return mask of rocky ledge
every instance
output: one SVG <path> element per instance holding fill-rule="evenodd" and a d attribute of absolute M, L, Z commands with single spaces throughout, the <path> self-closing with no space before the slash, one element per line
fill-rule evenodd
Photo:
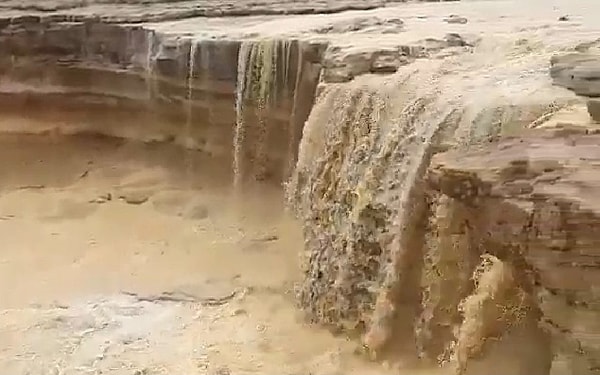
<path fill-rule="evenodd" d="M 452 321 L 448 314 L 453 308 L 450 301 L 462 301 L 464 305 L 477 298 L 484 307 L 473 311 L 467 310 L 457 341 L 459 359 L 464 362 L 469 357 L 476 357 L 493 340 L 499 341 L 517 327 L 527 314 L 536 314 L 539 324 L 552 333 L 554 350 L 562 360 L 570 360 L 572 373 L 589 374 L 597 372 L 600 364 L 600 291 L 600 252 L 597 247 L 600 242 L 600 183 L 597 177 L 600 171 L 600 135 L 564 129 L 504 141 L 470 150 L 456 150 L 434 156 L 427 178 L 434 216 L 430 224 L 428 258 L 433 281 L 429 287 L 433 291 L 443 289 L 443 295 L 431 293 L 430 305 L 432 320 L 442 323 Z M 477 292 L 470 296 L 473 288 L 468 277 L 456 277 L 460 272 L 450 274 L 450 270 L 462 269 L 466 276 L 476 272 L 477 260 L 482 256 L 491 256 L 513 268 L 516 282 L 524 292 L 519 303 L 527 307 L 521 315 L 507 314 L 503 308 L 514 308 L 501 291 L 503 280 L 485 287 L 492 292 L 483 295 Z M 471 320 L 482 322 L 477 328 L 467 333 L 473 327 L 465 327 Z M 443 335 L 444 325 L 436 324 L 434 334 Z M 465 256 L 456 262 L 458 253 Z"/>
<path fill-rule="evenodd" d="M 574 92 L 579 95 L 589 98 L 587 102 L 588 111 L 590 115 L 596 122 L 600 122 L 600 39 L 595 41 L 580 44 L 570 53 L 556 55 L 552 59 L 550 72 L 555 84 L 562 86 Z"/>
<path fill-rule="evenodd" d="M 597 82 L 589 64 L 571 79 L 572 64 L 557 65 L 564 54 L 593 54 L 598 33 L 590 18 L 565 3 L 553 10 L 538 3 L 528 4 L 539 12 L 535 23 L 517 9 L 517 3 L 493 2 L 471 2 L 458 5 L 437 4 L 440 27 L 422 5 L 412 7 L 415 17 L 404 17 L 405 35 L 412 35 L 418 24 L 459 34 L 464 41 L 399 66 L 395 74 L 386 77 L 363 74 L 343 83 L 324 83 L 304 128 L 296 171 L 288 187 L 288 201 L 305 225 L 305 278 L 299 288 L 300 304 L 313 321 L 360 338 L 369 355 L 394 362 L 416 357 L 454 366 L 457 374 L 481 374 L 499 366 L 508 374 L 592 374 L 598 371 L 597 308 L 586 308 L 597 303 L 598 270 L 591 258 L 599 240 L 594 235 L 600 223 L 588 210 L 598 186 L 594 178 L 598 136 L 593 134 L 597 126 L 586 109 L 587 97 L 575 94 L 589 92 Z M 578 195 L 567 190 L 578 189 L 591 200 L 578 202 Z M 600 8 L 590 2 L 588 10 L 599 15 Z M 570 21 L 558 20 L 564 13 L 573 14 Z M 561 191 L 574 201 L 560 201 Z M 447 22 L 462 17 L 468 22 Z"/>
<path fill-rule="evenodd" d="M 467 44 L 460 36 L 443 33 L 437 38 L 410 37 L 399 39 L 394 36 L 405 31 L 403 22 L 397 15 L 386 16 L 383 12 L 365 15 L 345 11 L 373 9 L 395 5 L 394 1 L 321 1 L 299 2 L 288 0 L 223 2 L 219 1 L 124 1 L 110 0 L 86 1 L 62 0 L 44 2 L 7 0 L 0 3 L 0 107 L 3 112 L 2 132 L 59 132 L 64 134 L 86 132 L 151 141 L 173 141 L 190 148 L 222 158 L 224 164 L 232 165 L 234 143 L 242 143 L 240 154 L 250 177 L 280 181 L 290 174 L 303 126 L 312 106 L 320 78 L 327 82 L 344 82 L 366 73 L 388 74 L 395 72 L 399 67 L 449 48 L 464 48 Z M 236 123 L 244 122 L 247 133 L 236 139 Z M 363 39 L 352 43 L 355 49 L 344 44 L 350 34 Z M 386 40 L 375 45 L 367 40 L 386 34 Z M 259 101 L 265 102 L 259 113 L 253 109 Z"/>

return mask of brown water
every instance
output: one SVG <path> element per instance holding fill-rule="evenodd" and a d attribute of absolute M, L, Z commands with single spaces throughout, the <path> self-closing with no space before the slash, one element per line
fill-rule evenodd
<path fill-rule="evenodd" d="M 380 373 L 385 370 L 356 355 L 354 343 L 303 323 L 294 305 L 293 286 L 299 276 L 298 261 L 303 241 L 298 225 L 283 214 L 281 188 L 274 186 L 249 187 L 235 200 L 231 199 L 231 174 L 217 161 L 194 152 L 187 156 L 194 162 L 185 166 L 183 150 L 168 145 L 131 143 L 93 136 L 61 138 L 42 136 L 2 136 L 0 151 L 0 235 L 4 241 L 0 251 L 0 373 L 15 374 L 76 374 L 106 372 L 113 374 L 212 373 L 227 368 L 233 373 Z M 160 299 L 161 293 L 178 301 Z"/>
<path fill-rule="evenodd" d="M 1 276 L 3 285 L 17 284 L 13 289 L 0 292 L 1 299 L 6 305 L 15 306 L 58 298 L 67 298 L 90 292 L 117 292 L 123 287 L 161 288 L 196 279 L 198 274 L 208 277 L 232 277 L 244 271 L 245 282 L 273 286 L 293 280 L 297 251 L 301 243 L 297 229 L 282 216 L 280 195 L 276 188 L 264 187 L 246 196 L 236 206 L 232 205 L 227 185 L 228 175 L 200 154 L 195 155 L 194 171 L 189 173 L 182 150 L 165 146 L 130 144 L 104 138 L 80 137 L 47 142 L 43 137 L 3 137 L 0 177 L 3 193 L 0 198 L 1 234 L 10 241 L 4 248 Z M 34 279 L 22 282 L 23 270 L 37 273 Z M 148 199 L 141 204 L 127 204 L 120 196 L 139 201 Z M 276 241 L 260 241 L 264 238 L 277 237 Z M 105 201 L 109 193 L 113 199 Z"/>

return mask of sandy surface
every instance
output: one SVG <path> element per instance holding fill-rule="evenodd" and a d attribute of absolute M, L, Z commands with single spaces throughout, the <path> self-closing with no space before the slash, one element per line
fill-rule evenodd
<path fill-rule="evenodd" d="M 0 374 L 142 374 L 267 373 L 297 374 L 380 373 L 385 370 L 354 355 L 356 344 L 302 323 L 294 304 L 292 292 L 298 273 L 298 255 L 303 241 L 296 225 L 282 215 L 280 190 L 262 187 L 235 199 L 226 186 L 231 177 L 210 168 L 211 162 L 197 155 L 186 156 L 175 148 L 159 145 L 138 145 L 109 139 L 82 137 L 64 139 L 33 136 L 3 136 L 1 140 L 0 175 L 0 235 L 3 239 L 0 262 Z"/>

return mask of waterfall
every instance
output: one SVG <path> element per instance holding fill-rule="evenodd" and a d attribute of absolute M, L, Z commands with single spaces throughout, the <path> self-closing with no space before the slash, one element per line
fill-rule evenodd
<path fill-rule="evenodd" d="M 237 189 L 240 185 L 243 178 L 243 144 L 245 136 L 244 119 L 244 104 L 246 85 L 247 67 L 252 49 L 252 42 L 242 42 L 238 54 L 237 73 L 236 96 L 235 108 L 236 114 L 236 122 L 234 132 L 233 147 L 234 145 L 234 163 L 233 167 L 234 179 L 234 188 Z"/>
<path fill-rule="evenodd" d="M 146 30 L 146 43 L 147 51 L 146 49 L 145 74 L 146 89 L 147 93 L 149 102 L 153 99 L 154 95 L 154 88 L 153 63 L 154 36 L 154 31 Z"/>
<path fill-rule="evenodd" d="M 186 112 L 185 135 L 185 143 L 188 148 L 192 146 L 191 137 L 191 129 L 193 106 L 194 75 L 195 63 L 195 57 L 198 45 L 196 40 L 190 40 L 190 46 L 188 62 L 187 83 L 187 101 Z"/>
<path fill-rule="evenodd" d="M 291 54 L 292 52 L 292 40 L 286 40 L 282 42 L 281 47 L 283 49 L 282 53 L 283 59 L 283 66 L 284 72 L 283 76 L 284 90 L 287 91 L 290 77 Z M 298 58 L 299 67 L 302 59 Z M 300 70 L 296 70 L 299 77 Z"/>
<path fill-rule="evenodd" d="M 253 152 L 254 156 L 253 175 L 255 179 L 259 180 L 264 178 L 267 172 L 267 152 L 269 129 L 267 114 L 272 105 L 277 104 L 281 94 L 288 95 L 287 83 L 289 76 L 292 43 L 287 40 L 268 39 L 256 41 L 245 41 L 241 43 L 238 55 L 236 98 L 236 124 L 234 134 L 234 186 L 239 186 L 245 176 L 243 156 L 245 152 L 245 138 L 248 128 L 245 117 L 245 103 L 251 103 L 254 108 L 254 115 L 256 123 L 253 129 L 256 133 Z"/>
<path fill-rule="evenodd" d="M 192 173 L 193 168 L 191 154 L 194 143 L 191 131 L 193 118 L 193 100 L 194 80 L 195 58 L 198 44 L 197 41 L 192 39 L 190 43 L 189 55 L 187 67 L 188 67 L 187 80 L 186 121 L 185 119 L 184 137 L 183 142 L 184 142 L 185 154 L 186 177 L 188 182 L 192 185 Z"/>
<path fill-rule="evenodd" d="M 489 66 L 489 61 L 503 61 L 513 48 L 507 44 L 506 48 L 481 50 L 440 60 L 420 60 L 400 69 L 396 74 L 386 77 L 364 76 L 343 84 L 328 83 L 319 95 L 303 130 L 296 166 L 286 190 L 286 198 L 291 208 L 303 222 L 306 254 L 303 282 L 299 289 L 299 302 L 312 320 L 345 330 L 362 332 L 365 346 L 376 353 L 392 348 L 402 353 L 417 352 L 414 343 L 431 348 L 427 332 L 440 331 L 435 325 L 447 310 L 446 302 L 424 294 L 448 284 L 449 280 L 435 276 L 444 265 L 436 249 L 426 246 L 429 209 L 423 178 L 433 154 L 444 147 L 492 139 L 507 130 L 526 126 L 545 112 L 543 104 L 556 98 L 552 88 L 536 77 L 523 84 L 521 71 L 526 64 Z M 443 342 L 432 358 L 444 353 L 449 342 Z M 442 329 L 452 338 L 454 327 L 449 324 Z M 502 86 L 493 84 L 500 76 L 507 80 Z M 511 94 L 507 101 L 506 87 L 518 87 Z M 532 56 L 528 66 L 537 66 L 536 56 Z M 457 294 L 461 285 L 451 284 Z M 468 268 L 464 262 L 458 266 Z"/>
<path fill-rule="evenodd" d="M 288 139 L 286 163 L 284 165 L 284 169 L 283 174 L 284 180 L 290 177 L 294 167 L 296 158 L 295 155 L 295 148 L 298 142 L 296 130 L 298 94 L 300 90 L 300 84 L 302 79 L 303 69 L 303 62 L 302 49 L 298 48 L 296 76 L 293 88 L 292 103 L 292 107 L 288 124 Z M 284 62 L 285 70 L 284 79 L 286 91 L 287 92 L 289 77 L 289 66 L 291 63 L 291 46 L 286 45 L 285 61 Z"/>
<path fill-rule="evenodd" d="M 200 71 L 202 72 L 201 83 L 204 94 L 209 101 L 210 102 L 212 95 L 209 89 L 210 75 L 211 70 L 210 63 L 210 52 L 209 45 L 206 40 L 201 40 L 198 42 L 199 54 L 199 61 Z M 211 124 L 213 123 L 213 106 L 209 104 L 208 109 L 209 113 L 208 118 L 208 123 Z"/>

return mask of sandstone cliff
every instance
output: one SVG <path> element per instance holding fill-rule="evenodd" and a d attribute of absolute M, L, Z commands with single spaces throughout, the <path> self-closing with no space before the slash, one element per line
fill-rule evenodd
<path fill-rule="evenodd" d="M 534 313 L 540 327 L 552 334 L 554 352 L 571 362 L 573 373 L 595 373 L 598 368 L 600 332 L 597 325 L 600 299 L 597 290 L 599 280 L 597 243 L 600 239 L 595 228 L 598 224 L 598 184 L 596 177 L 600 152 L 597 135 L 579 131 L 571 132 L 558 131 L 506 140 L 497 144 L 466 151 L 458 150 L 438 155 L 434 159 L 428 175 L 428 184 L 433 213 L 427 242 L 428 278 L 428 299 L 425 308 L 431 312 L 427 326 L 434 330 L 429 336 L 434 343 L 456 318 L 447 314 L 455 310 L 456 301 L 472 299 L 473 286 L 469 277 L 477 263 L 480 255 L 488 254 L 515 268 L 513 276 L 524 294 L 517 305 L 528 307 L 517 316 L 513 312 L 478 312 L 473 316 L 465 315 L 457 343 L 459 356 L 473 356 L 485 346 L 476 339 L 487 341 L 511 334 L 523 317 Z M 474 331 L 463 337 L 462 332 L 472 319 L 484 321 L 477 328 L 479 337 L 474 337 Z M 512 294 L 491 296 L 492 304 L 511 307 L 504 299 L 516 297 Z M 461 273 L 454 271 L 457 267 L 462 271 L 463 278 L 453 276 Z M 507 326 L 487 328 L 506 321 Z M 467 254 L 460 258 L 455 254 Z"/>

